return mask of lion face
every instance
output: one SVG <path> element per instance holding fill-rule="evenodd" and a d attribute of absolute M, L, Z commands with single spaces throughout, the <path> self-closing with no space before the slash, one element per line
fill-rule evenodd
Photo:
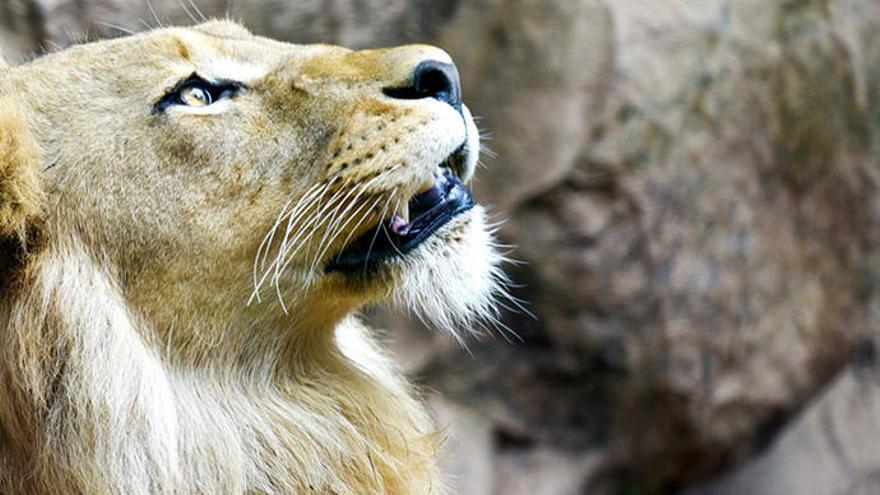
<path fill-rule="evenodd" d="M 54 243 L 79 243 L 115 277 L 134 308 L 161 329 L 181 325 L 183 320 L 217 316 L 233 325 L 289 318 L 311 328 L 339 318 L 365 303 L 383 300 L 404 304 L 446 327 L 458 326 L 489 310 L 500 276 L 482 211 L 463 184 L 473 175 L 479 149 L 478 133 L 466 105 L 462 104 L 457 73 L 447 53 L 427 45 L 357 51 L 326 45 L 298 46 L 260 38 L 229 22 L 215 22 L 191 28 L 170 28 L 131 37 L 83 45 L 46 56 L 4 74 L 0 89 L 17 96 L 40 152 L 48 200 L 44 229 Z"/>

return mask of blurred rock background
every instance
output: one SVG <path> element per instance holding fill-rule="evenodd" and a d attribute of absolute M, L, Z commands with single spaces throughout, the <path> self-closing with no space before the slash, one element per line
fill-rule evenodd
<path fill-rule="evenodd" d="M 505 222 L 500 237 L 518 247 L 512 256 L 527 263 L 508 269 L 537 319 L 511 311 L 504 321 L 522 337 L 507 342 L 501 332 L 469 344 L 469 352 L 397 315 L 374 315 L 389 331 L 388 339 L 408 370 L 423 383 L 441 423 L 449 425 L 448 466 L 461 495 L 667 494 L 710 495 L 780 494 L 865 495 L 880 493 L 880 374 L 876 351 L 880 326 L 880 4 L 873 0 L 224 0 L 193 0 L 205 16 L 233 16 L 261 35 L 298 42 L 324 41 L 362 47 L 419 41 L 438 44 L 454 55 L 463 76 L 466 100 L 492 138 L 475 191 Z M 143 30 L 157 24 L 190 24 L 202 14 L 187 0 L 0 0 L 0 48 L 14 61 L 81 41 Z"/>

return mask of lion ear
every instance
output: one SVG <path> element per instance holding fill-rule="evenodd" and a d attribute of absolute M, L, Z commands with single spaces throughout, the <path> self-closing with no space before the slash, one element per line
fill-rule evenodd
<path fill-rule="evenodd" d="M 25 117 L 17 103 L 10 97 L 0 97 L 0 240 L 19 240 L 22 246 L 26 246 L 29 234 L 42 215 L 44 204 L 44 194 L 37 147 L 27 125 Z"/>

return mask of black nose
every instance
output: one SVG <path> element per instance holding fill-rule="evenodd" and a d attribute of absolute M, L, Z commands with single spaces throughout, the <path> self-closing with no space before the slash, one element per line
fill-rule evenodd
<path fill-rule="evenodd" d="M 434 60 L 428 60 L 422 62 L 415 68 L 410 86 L 399 88 L 385 88 L 384 93 L 392 98 L 405 99 L 411 99 L 434 98 L 447 103 L 460 111 L 462 103 L 460 76 L 455 65 Z"/>

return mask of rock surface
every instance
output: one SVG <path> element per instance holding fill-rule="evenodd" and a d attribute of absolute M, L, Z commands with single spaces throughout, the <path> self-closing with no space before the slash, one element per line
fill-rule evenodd
<path fill-rule="evenodd" d="M 260 34 L 298 42 L 329 41 L 356 47 L 425 41 L 441 45 L 455 57 L 463 75 L 467 101 L 493 138 L 487 143 L 497 155 L 478 176 L 477 194 L 507 221 L 502 230 L 504 240 L 519 246 L 514 255 L 528 264 L 510 269 L 537 320 L 516 312 L 506 315 L 506 323 L 522 336 L 523 343 L 488 338 L 471 344 L 471 354 L 398 318 L 385 319 L 412 372 L 446 397 L 437 415 L 463 419 L 457 451 L 472 462 L 457 465 L 463 494 L 668 493 L 714 477 L 757 455 L 759 459 L 696 494 L 801 493 L 813 477 L 856 488 L 838 493 L 869 493 L 880 459 L 869 447 L 840 451 L 856 469 L 808 470 L 813 458 L 836 457 L 801 432 L 814 427 L 827 409 L 844 408 L 865 421 L 837 421 L 843 443 L 876 429 L 876 403 L 856 401 L 862 394 L 849 365 L 876 338 L 880 324 L 880 76 L 880 4 L 871 0 L 509 0 L 433 1 L 423 0 L 335 0 L 288 2 L 277 0 L 197 1 L 206 16 L 232 15 Z M 0 0 L 0 38 L 4 52 L 16 61 L 38 50 L 161 23 L 187 23 L 201 15 L 185 0 Z M 786 469 L 793 483 L 767 481 L 775 469 Z M 813 400 L 833 380 L 830 391 Z"/>
<path fill-rule="evenodd" d="M 877 362 L 856 364 L 833 382 L 787 430 L 767 452 L 734 472 L 702 487 L 689 491 L 687 495 L 765 495 L 788 494 L 811 495 L 872 495 L 880 492 L 880 383 Z"/>

